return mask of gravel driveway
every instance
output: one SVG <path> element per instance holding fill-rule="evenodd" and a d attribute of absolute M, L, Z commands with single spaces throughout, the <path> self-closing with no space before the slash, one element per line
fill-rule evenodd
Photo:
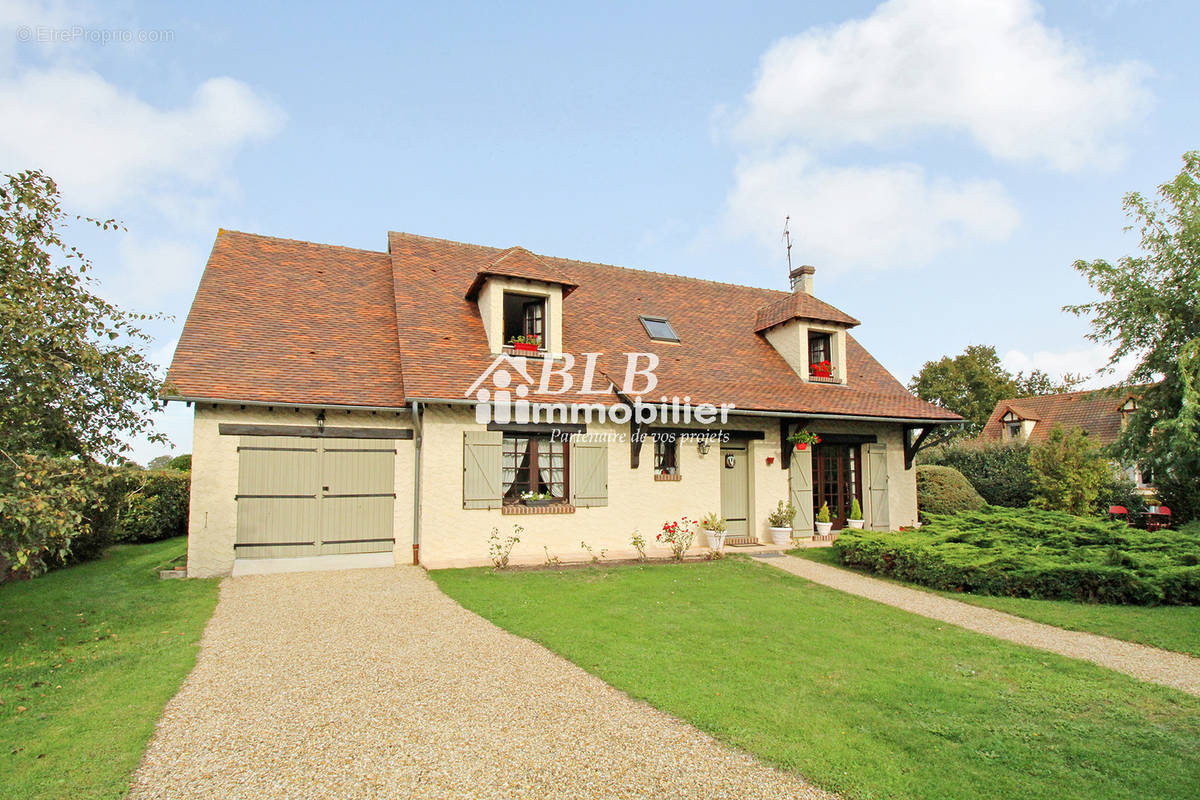
<path fill-rule="evenodd" d="M 222 583 L 220 602 L 204 636 L 197 666 L 166 710 L 134 780 L 131 798 L 643 798 L 829 798 L 793 775 L 779 772 L 628 696 L 536 644 L 507 633 L 446 598 L 418 568 L 239 577 Z"/>

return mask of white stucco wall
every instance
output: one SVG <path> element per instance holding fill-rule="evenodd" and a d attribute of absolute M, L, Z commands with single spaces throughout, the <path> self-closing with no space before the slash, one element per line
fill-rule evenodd
<path fill-rule="evenodd" d="M 587 559 L 579 541 L 585 541 L 597 552 L 607 548 L 610 560 L 635 556 L 630 538 L 636 528 L 647 541 L 652 554 L 665 556 L 668 550 L 653 543 L 664 521 L 685 516 L 695 519 L 710 511 L 720 512 L 721 457 L 719 443 L 713 443 L 707 455 L 701 456 L 693 442 L 680 443 L 680 481 L 654 481 L 652 441 L 643 443 L 639 470 L 631 470 L 627 425 L 589 425 L 588 432 L 626 436 L 626 440 L 608 443 L 608 506 L 580 508 L 573 514 L 535 515 L 505 515 L 499 510 L 464 510 L 462 504 L 464 430 L 478 430 L 471 407 L 435 405 L 424 411 L 421 520 L 421 561 L 427 568 L 488 565 L 488 536 L 494 526 L 506 537 L 515 523 L 526 529 L 513 552 L 513 563 L 543 563 L 547 549 L 565 562 Z M 189 576 L 206 577 L 228 575 L 233 568 L 237 510 L 239 436 L 222 436 L 217 431 L 221 422 L 312 425 L 315 410 L 274 410 L 205 404 L 195 410 L 188 560 Z M 761 431 L 765 439 L 748 441 L 749 491 L 751 529 L 763 542 L 769 541 L 766 517 L 779 500 L 788 498 L 788 473 L 781 468 L 779 426 L 777 419 L 732 416 L 724 428 Z M 893 529 L 916 522 L 915 472 L 904 470 L 901 426 L 895 424 L 813 421 L 808 427 L 820 433 L 874 433 L 888 448 L 890 518 Z M 413 481 L 413 441 L 397 439 L 395 526 L 395 562 L 411 562 Z M 341 426 L 413 428 L 409 414 L 346 412 L 327 412 L 327 430 Z M 871 515 L 867 476 L 864 472 L 864 513 Z M 698 535 L 695 548 L 704 547 Z"/>
<path fill-rule="evenodd" d="M 194 413 L 188 552 L 188 577 L 209 577 L 229 575 L 233 567 L 237 517 L 238 453 L 239 436 L 219 435 L 219 424 L 224 423 L 302 425 L 315 425 L 316 409 L 274 409 L 206 404 L 197 404 Z M 413 441 L 397 439 L 395 526 L 397 563 L 411 563 L 413 459 Z M 412 428 L 408 411 L 398 416 L 394 413 L 347 412 L 330 410 L 327 414 L 326 431 L 342 427 Z"/>

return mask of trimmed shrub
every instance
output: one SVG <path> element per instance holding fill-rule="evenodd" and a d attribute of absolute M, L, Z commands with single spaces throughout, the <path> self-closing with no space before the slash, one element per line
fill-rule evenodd
<path fill-rule="evenodd" d="M 987 503 L 960 472 L 950 467 L 927 465 L 917 466 L 916 479 L 918 509 L 922 519 L 928 514 L 947 514 L 983 508 Z"/>
<path fill-rule="evenodd" d="M 1033 481 L 1029 458 L 1029 446 L 1023 443 L 1009 444 L 995 444 L 958 443 L 928 451 L 923 456 L 920 463 L 951 467 L 960 471 L 988 504 L 1010 507 L 1026 507 L 1033 497 Z"/>
<path fill-rule="evenodd" d="M 1122 604 L 1177 604 L 1200 605 L 1200 525 L 1189 525 L 1179 530 L 1141 531 L 1121 523 L 1034 509 L 989 508 L 936 517 L 917 530 L 898 533 L 845 530 L 833 546 L 844 564 L 939 589 L 996 595 Z"/>

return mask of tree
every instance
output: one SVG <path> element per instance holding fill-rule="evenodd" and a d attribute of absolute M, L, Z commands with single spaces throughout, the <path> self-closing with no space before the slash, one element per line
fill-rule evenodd
<path fill-rule="evenodd" d="M 1055 425 L 1045 441 L 1031 448 L 1029 458 L 1033 474 L 1034 495 L 1031 505 L 1048 510 L 1062 511 L 1078 516 L 1096 514 L 1100 493 L 1112 484 L 1114 468 L 1105 457 L 1097 443 L 1080 428 L 1065 429 L 1060 425 Z"/>
<path fill-rule="evenodd" d="M 68 553 L 71 539 L 87 531 L 86 515 L 96 501 L 95 480 L 100 462 L 119 460 L 127 450 L 126 440 L 150 431 L 150 411 L 157 409 L 158 378 L 143 349 L 149 338 L 135 324 L 148 317 L 122 311 L 91 292 L 91 261 L 62 238 L 70 220 L 80 220 L 109 231 L 117 227 L 114 222 L 70 217 L 62 210 L 57 185 L 41 172 L 28 171 L 0 178 L 0 581 L 11 574 L 35 574 Z M 149 441 L 165 442 L 164 436 L 150 432 Z"/>
<path fill-rule="evenodd" d="M 147 463 L 147 469 L 152 470 L 157 470 L 169 468 L 173 460 L 172 456 L 168 454 L 163 454 L 165 455 L 156 456 Z"/>
<path fill-rule="evenodd" d="M 172 459 L 167 466 L 171 469 L 186 471 L 190 471 L 192 458 L 191 454 L 183 454 Z"/>
<path fill-rule="evenodd" d="M 1175 178 L 1159 187 L 1156 200 L 1133 191 L 1124 197 L 1123 207 L 1131 223 L 1126 229 L 1139 231 L 1140 254 L 1122 257 L 1114 264 L 1102 259 L 1075 262 L 1074 266 L 1102 296 L 1098 301 L 1064 307 L 1067 311 L 1091 318 L 1090 340 L 1112 346 L 1109 369 L 1131 354 L 1139 360 L 1128 378 L 1132 384 L 1152 384 L 1138 391 L 1137 407 L 1112 452 L 1125 463 L 1137 463 L 1150 469 L 1157 489 L 1179 519 L 1200 518 L 1200 151 L 1184 153 L 1182 170 Z"/>
<path fill-rule="evenodd" d="M 950 430 L 952 434 L 978 435 L 998 402 L 1003 399 L 1024 396 L 1065 392 L 1082 382 L 1082 377 L 1068 374 L 1058 383 L 1040 370 L 1035 370 L 1027 376 L 1021 371 L 1015 375 L 1004 368 L 994 346 L 971 345 L 961 354 L 926 363 L 909 384 L 909 389 L 919 397 L 963 416 L 967 423 L 962 429 Z"/>

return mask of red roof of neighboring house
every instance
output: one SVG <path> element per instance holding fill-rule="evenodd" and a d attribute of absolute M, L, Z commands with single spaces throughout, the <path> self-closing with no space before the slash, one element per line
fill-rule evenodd
<path fill-rule="evenodd" d="M 507 274 L 578 287 L 563 300 L 563 338 L 570 353 L 602 352 L 598 371 L 621 384 L 627 352 L 654 353 L 660 360 L 655 372 L 659 385 L 643 398 L 690 397 L 692 403 L 731 403 L 738 409 L 953 421 L 959 416 L 915 398 L 851 337 L 847 337 L 848 385 L 803 382 L 757 330 L 761 308 L 782 304 L 854 325 L 858 321 L 813 298 L 789 306 L 789 293 L 539 255 L 519 248 L 493 248 L 401 233 L 389 233 L 389 253 L 375 253 L 223 232 L 219 237 L 169 375 L 180 396 L 389 406 L 408 400 L 465 400 L 472 383 L 493 363 L 477 305 L 464 295 L 481 273 Z M 306 274 L 322 263 L 326 281 L 339 280 L 338 290 L 362 284 L 347 297 L 313 294 L 293 298 L 294 274 Z M 650 341 L 638 315 L 667 317 L 680 337 L 679 344 Z M 569 393 L 528 398 L 561 402 L 614 402 L 614 395 L 583 395 L 577 386 Z M 374 372 L 360 368 L 373 358 L 379 361 Z M 326 349 L 311 351 L 313 338 L 323 341 Z M 349 362 L 345 372 L 335 367 L 341 357 Z M 541 363 L 531 359 L 529 367 L 540 375 Z"/>
<path fill-rule="evenodd" d="M 1002 439 L 1002 417 L 1011 409 L 1020 419 L 1036 421 L 1028 441 L 1044 441 L 1056 424 L 1067 428 L 1080 427 L 1104 446 L 1115 442 L 1121 433 L 1121 407 L 1143 386 L 1134 386 L 1007 399 L 999 402 L 980 433 L 980 439 Z"/>

